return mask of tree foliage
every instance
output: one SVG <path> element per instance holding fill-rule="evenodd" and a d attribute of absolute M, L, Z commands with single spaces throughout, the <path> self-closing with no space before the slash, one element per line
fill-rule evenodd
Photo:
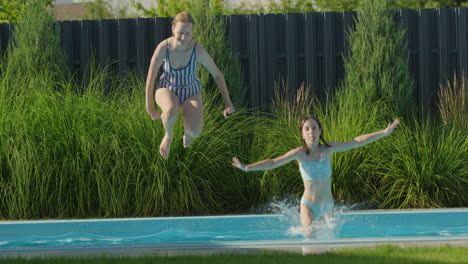
<path fill-rule="evenodd" d="M 313 12 L 317 11 L 314 5 L 314 1 L 310 0 L 300 1 L 302 0 L 268 0 L 268 4 L 253 3 L 255 4 L 248 4 L 244 2 L 238 7 L 233 9 L 231 13 L 239 14 L 260 13 L 292 13 L 309 12 Z"/>
<path fill-rule="evenodd" d="M 18 19 L 21 13 L 24 12 L 25 8 L 26 5 L 29 0 L 14 0 L 16 1 L 8 0 L 0 0 L 0 23 L 14 23 L 18 22 Z M 53 0 L 46 0 L 47 5 L 51 7 Z"/>
<path fill-rule="evenodd" d="M 340 99 L 347 101 L 342 105 L 351 106 L 351 109 L 359 107 L 367 107 L 365 102 L 374 102 L 385 99 L 386 105 L 392 105 L 395 109 L 391 112 L 403 117 L 405 113 L 411 113 L 415 110 L 410 107 L 414 105 L 412 96 L 414 85 L 413 79 L 408 70 L 406 48 L 403 44 L 404 32 L 393 20 L 394 12 L 388 8 L 389 0 L 366 0 L 363 11 L 358 13 L 355 28 L 348 36 L 351 56 L 345 58 L 346 77 L 343 84 L 345 89 L 340 92 Z"/>
<path fill-rule="evenodd" d="M 20 80 L 27 81 L 24 76 L 40 75 L 46 72 L 48 76 L 53 76 L 58 79 L 63 75 L 61 70 L 65 68 L 65 57 L 60 47 L 60 30 L 51 14 L 46 9 L 51 0 L 26 0 L 21 14 L 18 18 L 18 23 L 15 27 L 13 35 L 7 50 L 7 65 L 6 70 L 11 78 L 17 78 L 21 76 Z"/>
<path fill-rule="evenodd" d="M 243 0 L 238 7 L 233 7 L 226 4 L 225 0 L 209 0 L 209 13 L 215 15 L 240 14 L 271 13 L 293 13 L 323 11 L 354 11 L 361 10 L 368 0 L 274 0 L 267 0 L 266 3 L 261 3 Z M 182 11 L 190 11 L 193 7 L 193 0 L 154 0 L 154 5 L 150 8 L 146 8 L 141 4 L 141 0 L 132 0 L 132 5 L 146 17 L 170 17 Z M 387 0 L 388 8 L 394 9 L 438 8 L 459 7 L 468 7 L 468 0 Z"/>
<path fill-rule="evenodd" d="M 244 1 L 237 7 L 229 7 L 224 0 L 209 0 L 207 10 L 210 14 L 215 15 L 241 14 L 260 13 L 284 13 L 307 12 L 311 12 L 315 11 L 313 0 L 300 1 L 302 0 L 270 0 L 265 4 L 253 3 L 255 4 L 250 4 Z M 155 0 L 154 7 L 148 8 L 144 7 L 139 0 L 132 0 L 132 5 L 146 17 L 168 17 L 173 16 L 182 11 L 189 11 L 195 8 L 193 0 Z"/>
<path fill-rule="evenodd" d="M 122 4 L 118 7 L 112 7 L 108 0 L 95 0 L 92 2 L 85 2 L 84 4 L 88 12 L 81 18 L 93 20 L 98 19 L 108 19 L 127 18 L 136 17 L 136 15 L 129 11 L 129 3 Z"/>
<path fill-rule="evenodd" d="M 169 17 L 174 16 L 178 13 L 184 11 L 188 11 L 192 9 L 193 5 L 193 1 L 189 0 L 155 0 L 154 6 L 149 8 L 145 8 L 138 0 L 132 0 L 132 5 L 146 17 Z M 209 0 L 209 10 L 224 9 L 224 7 L 218 7 L 222 4 L 222 0 Z"/>
<path fill-rule="evenodd" d="M 104 1 L 105 0 L 97 0 L 94 2 L 89 2 L 85 3 L 86 9 L 87 7 L 88 12 L 84 17 L 84 19 L 109 19 L 113 18 L 113 17 L 109 3 Z"/>
<path fill-rule="evenodd" d="M 438 8 L 461 7 L 468 7 L 468 0 L 406 0 L 387 0 L 389 8 L 396 9 L 406 9 L 429 8 Z M 352 11 L 361 10 L 364 4 L 368 3 L 368 0 L 315 0 L 317 7 L 322 11 Z"/>

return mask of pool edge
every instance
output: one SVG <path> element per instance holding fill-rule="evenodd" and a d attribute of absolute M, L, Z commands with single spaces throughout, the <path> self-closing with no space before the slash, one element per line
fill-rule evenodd
<path fill-rule="evenodd" d="M 302 253 L 302 249 L 306 248 L 315 253 L 321 253 L 345 249 L 360 248 L 373 248 L 385 245 L 394 245 L 402 248 L 419 247 L 438 247 L 443 246 L 468 247 L 468 237 L 462 237 L 459 239 L 441 240 L 436 238 L 426 238 L 423 240 L 410 239 L 404 238 L 393 239 L 386 241 L 377 240 L 369 241 L 331 241 L 323 242 L 315 240 L 309 241 L 305 240 L 301 241 L 263 241 L 253 243 L 249 242 L 225 243 L 179 243 L 178 245 L 170 244 L 152 244 L 119 246 L 115 247 L 110 246 L 104 247 L 45 248 L 38 248 L 34 250 L 21 250 L 21 248 L 14 248 L 8 251 L 0 251 L 0 259 L 5 258 L 31 258 L 64 257 L 89 258 L 96 257 L 128 257 L 161 256 L 211 255 L 222 254 L 254 254 L 260 252 L 277 252 Z"/>
<path fill-rule="evenodd" d="M 327 242 L 317 240 L 287 241 L 289 240 L 252 242 L 246 241 L 242 241 L 226 243 L 221 242 L 213 243 L 141 244 L 113 246 L 78 246 L 66 248 L 62 247 L 58 248 L 50 247 L 38 247 L 32 250 L 24 248 L 9 248 L 9 250 L 3 250 L 0 247 L 0 259 L 5 258 L 13 258 L 76 257 L 80 258 L 105 256 L 114 257 L 166 256 L 199 255 L 230 254 L 253 254 L 266 251 L 282 251 L 294 253 L 302 253 L 302 247 L 307 247 L 318 253 L 349 248 L 371 248 L 383 245 L 394 245 L 400 247 L 435 247 L 447 245 L 458 247 L 468 247 L 468 236 L 462 236 L 458 237 L 451 237 L 444 240 L 439 237 L 413 237 L 409 238 L 399 237 L 386 239 L 369 239 L 360 241 L 353 239 L 328 240 Z M 356 210 L 344 212 L 350 214 L 366 214 L 372 212 L 386 213 L 423 212 L 466 211 L 468 208 L 441 208 L 439 209 L 382 210 Z M 278 215 L 227 215 L 230 217 L 261 217 L 276 216 Z M 115 218 L 114 221 L 129 220 L 129 219 L 150 220 L 156 218 Z M 73 221 L 107 221 L 111 219 L 83 219 Z M 70 221 L 65 219 L 63 220 L 34 220 L 34 222 L 53 221 Z M 201 218 L 224 217 L 226 216 L 206 216 Z M 11 221 L 3 221 L 4 225 Z M 33 221 L 19 221 L 24 223 Z"/>

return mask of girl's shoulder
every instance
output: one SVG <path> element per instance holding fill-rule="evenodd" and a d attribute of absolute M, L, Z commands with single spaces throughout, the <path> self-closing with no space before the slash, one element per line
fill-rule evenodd
<path fill-rule="evenodd" d="M 302 160 L 306 157 L 307 153 L 306 155 L 306 149 L 302 146 L 300 146 L 296 148 L 292 150 L 291 150 L 294 154 L 297 159 Z"/>
<path fill-rule="evenodd" d="M 198 53 L 205 53 L 207 52 L 203 45 L 199 42 L 196 40 L 192 39 L 195 50 Z"/>
<path fill-rule="evenodd" d="M 170 48 L 171 38 L 172 38 L 174 37 L 170 37 L 168 38 L 167 38 L 161 41 L 159 44 L 160 47 L 166 49 L 166 48 Z"/>
<path fill-rule="evenodd" d="M 323 155 L 323 156 L 330 157 L 330 154 L 331 156 L 333 146 L 328 144 L 320 144 L 321 151 Z"/>
<path fill-rule="evenodd" d="M 165 54 L 167 47 L 168 49 L 170 47 L 169 42 L 169 38 L 168 38 L 166 39 L 165 39 L 159 42 L 157 46 L 156 45 L 156 49 L 160 51 L 160 52 L 164 52 Z"/>

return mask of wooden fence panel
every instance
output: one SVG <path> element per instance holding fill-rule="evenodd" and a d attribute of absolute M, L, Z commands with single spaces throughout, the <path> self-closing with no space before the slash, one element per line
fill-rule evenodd
<path fill-rule="evenodd" d="M 227 16 L 227 37 L 231 43 L 232 53 L 239 58 L 245 86 L 249 91 L 251 107 L 264 107 L 270 103 L 274 96 L 274 84 L 286 84 L 290 95 L 294 96 L 296 90 L 303 84 L 309 87 L 312 95 L 324 99 L 326 94 L 333 95 L 337 86 L 345 75 L 344 58 L 349 55 L 349 45 L 347 35 L 354 24 L 355 12 L 319 12 L 315 13 L 280 14 L 238 15 Z M 459 76 L 468 70 L 468 27 L 467 8 L 399 10 L 394 20 L 406 31 L 404 39 L 407 48 L 409 69 L 415 80 L 415 95 L 424 112 L 430 112 L 436 108 L 437 94 L 440 85 L 453 78 L 454 72 Z M 136 72 L 141 78 L 145 78 L 151 57 L 158 43 L 171 35 L 171 18 L 138 18 L 138 19 L 63 21 L 58 23 L 61 28 L 61 40 L 63 49 L 67 57 L 67 64 L 70 70 L 82 80 L 86 79 L 87 73 L 86 67 L 93 57 L 99 65 L 107 65 L 115 74 L 130 71 Z M 15 24 L 0 24 L 0 55 L 4 54 Z"/>

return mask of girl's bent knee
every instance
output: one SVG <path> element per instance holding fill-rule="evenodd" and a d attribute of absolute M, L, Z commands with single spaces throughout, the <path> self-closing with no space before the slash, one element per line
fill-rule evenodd
<path fill-rule="evenodd" d="M 172 121 L 176 120 L 177 118 L 178 111 L 175 109 L 171 109 L 171 110 L 163 112 L 161 115 L 161 118 L 165 120 Z"/>

